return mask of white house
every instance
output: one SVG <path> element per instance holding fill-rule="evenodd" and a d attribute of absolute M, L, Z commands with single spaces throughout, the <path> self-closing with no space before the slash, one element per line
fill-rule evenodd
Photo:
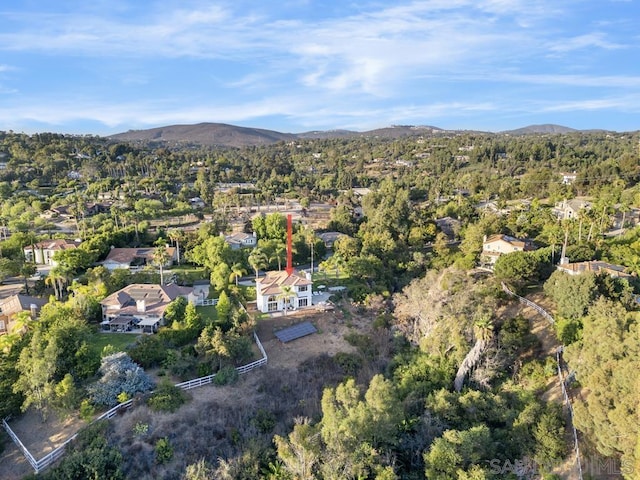
<path fill-rule="evenodd" d="M 518 251 L 529 251 L 534 250 L 533 243 L 527 239 L 520 239 L 506 235 L 501 234 L 497 234 L 489 237 L 485 237 L 483 244 L 482 257 L 487 260 L 490 264 L 494 264 L 499 256 Z"/>
<path fill-rule="evenodd" d="M 235 250 L 243 248 L 254 248 L 257 244 L 257 237 L 255 231 L 253 234 L 249 234 L 242 232 L 238 232 L 230 234 L 224 237 L 226 242 Z"/>
<path fill-rule="evenodd" d="M 54 240 L 45 240 L 29 246 L 24 247 L 23 252 L 27 262 L 33 262 L 37 264 L 55 266 L 56 262 L 52 259 L 56 252 L 71 249 L 75 249 L 82 242 L 80 240 L 56 239 Z"/>
<path fill-rule="evenodd" d="M 102 329 L 106 331 L 117 332 L 156 333 L 159 327 L 164 325 L 164 313 L 170 303 L 178 297 L 182 297 L 191 303 L 195 304 L 196 298 L 191 287 L 181 287 L 174 284 L 165 285 L 149 284 L 132 284 L 110 295 L 101 301 L 102 311 Z"/>
<path fill-rule="evenodd" d="M 578 218 L 579 212 L 584 209 L 589 211 L 591 208 L 591 203 L 583 200 L 577 199 L 572 199 L 570 200 L 564 200 L 555 205 L 552 211 L 559 219 L 563 220 L 574 219 Z"/>
<path fill-rule="evenodd" d="M 266 313 L 285 310 L 285 302 L 287 309 L 295 310 L 299 308 L 310 307 L 312 304 L 312 281 L 301 275 L 294 272 L 290 275 L 285 271 L 267 272 L 265 277 L 259 279 L 256 284 L 257 303 L 257 307 L 261 312 Z M 291 298 L 288 299 L 282 298 L 283 290 L 285 286 L 291 287 Z"/>

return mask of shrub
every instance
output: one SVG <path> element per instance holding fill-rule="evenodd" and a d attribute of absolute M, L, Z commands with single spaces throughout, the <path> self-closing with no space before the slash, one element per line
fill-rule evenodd
<path fill-rule="evenodd" d="M 256 428 L 260 433 L 264 434 L 268 433 L 272 431 L 276 424 L 276 420 L 275 415 L 271 412 L 263 409 L 259 409 L 256 413 L 255 417 L 252 420 L 252 422 Z"/>
<path fill-rule="evenodd" d="M 118 404 L 119 403 L 123 403 L 127 402 L 130 398 L 130 396 L 127 392 L 123 391 L 121 393 L 117 395 Z"/>
<path fill-rule="evenodd" d="M 236 369 L 230 366 L 226 366 L 219 370 L 213 380 L 213 383 L 217 385 L 225 385 L 235 383 L 237 380 L 239 375 Z"/>
<path fill-rule="evenodd" d="M 210 362 L 202 362 L 197 364 L 197 371 L 198 377 L 202 377 L 207 376 L 213 374 L 213 370 L 212 366 Z"/>
<path fill-rule="evenodd" d="M 167 381 L 163 381 L 146 403 L 154 410 L 159 411 L 174 412 L 187 401 L 187 396 L 184 391 Z"/>
<path fill-rule="evenodd" d="M 162 328 L 157 335 L 158 339 L 168 344 L 178 347 L 186 345 L 198 338 L 200 331 L 200 329 L 195 326 L 186 326 L 177 329 L 171 328 Z"/>
<path fill-rule="evenodd" d="M 146 435 L 147 434 L 149 429 L 149 425 L 145 423 L 139 422 L 134 426 L 133 431 L 134 436 L 138 437 L 142 437 Z"/>
<path fill-rule="evenodd" d="M 159 335 L 154 335 L 144 336 L 139 339 L 133 347 L 129 349 L 129 353 L 132 359 L 143 367 L 145 368 L 149 368 L 160 365 L 166 357 L 167 353 L 167 349 L 162 339 Z"/>
<path fill-rule="evenodd" d="M 79 412 L 80 418 L 86 422 L 90 422 L 93 418 L 95 414 L 95 407 L 91 403 L 89 399 L 83 399 L 80 405 Z"/>
<path fill-rule="evenodd" d="M 168 462 L 172 459 L 173 455 L 173 448 L 168 438 L 164 437 L 158 440 L 155 445 L 155 456 L 157 464 L 163 464 Z"/>
<path fill-rule="evenodd" d="M 153 383 L 141 367 L 133 361 L 127 354 L 120 352 L 103 358 L 100 372 L 102 376 L 98 382 L 89 386 L 88 391 L 90 398 L 94 404 L 109 406 L 115 406 L 119 401 L 120 396 L 125 393 L 128 399 L 138 393 L 142 393 L 153 389 Z"/>
<path fill-rule="evenodd" d="M 565 345 L 569 345 L 580 339 L 582 332 L 582 321 L 579 319 L 567 319 L 559 317 L 555 325 L 556 333 L 559 340 Z"/>
<path fill-rule="evenodd" d="M 345 374 L 345 375 L 350 376 L 356 376 L 362 365 L 362 361 L 361 357 L 356 354 L 342 352 L 338 352 L 334 357 L 336 364 L 340 366 Z"/>

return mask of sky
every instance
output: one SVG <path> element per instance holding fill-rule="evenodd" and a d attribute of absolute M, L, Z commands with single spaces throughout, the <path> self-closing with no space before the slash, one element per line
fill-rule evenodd
<path fill-rule="evenodd" d="M 366 0 L 157 0 L 2 0 L 0 7 L 0 130 L 30 133 L 49 132 L 104 135 L 165 125 L 216 122 L 295 133 L 317 130 L 346 129 L 362 131 L 393 125 L 430 125 L 446 129 L 507 130 L 533 124 L 554 123 L 578 129 L 640 130 L 640 0 L 432 0 L 420 1 Z"/>

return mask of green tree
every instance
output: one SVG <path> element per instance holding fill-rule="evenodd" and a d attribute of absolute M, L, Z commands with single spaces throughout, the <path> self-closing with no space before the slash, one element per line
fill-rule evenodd
<path fill-rule="evenodd" d="M 257 249 L 253 249 L 248 258 L 248 262 L 254 270 L 256 275 L 256 281 L 258 280 L 259 270 L 266 268 L 268 264 L 268 259 L 265 253 L 260 250 L 256 248 Z"/>
<path fill-rule="evenodd" d="M 222 236 L 211 236 L 195 246 L 189 253 L 189 259 L 196 264 L 204 266 L 212 272 L 219 263 L 233 264 L 231 248 Z"/>
<path fill-rule="evenodd" d="M 628 420 L 640 416 L 640 383 L 637 378 L 637 360 L 640 354 L 640 331 L 637 316 L 626 311 L 621 304 L 602 298 L 597 300 L 583 319 L 582 338 L 565 349 L 565 357 L 568 363 L 576 372 L 576 378 L 589 394 L 577 398 L 574 404 L 575 415 L 574 419 L 576 427 L 594 442 L 599 453 L 606 456 L 620 456 L 624 465 L 638 465 L 640 461 L 637 446 L 640 441 L 640 427 L 638 422 Z M 625 478 L 634 478 L 632 473 Z"/>
<path fill-rule="evenodd" d="M 59 354 L 59 349 L 55 342 L 47 342 L 41 329 L 37 329 L 32 336 L 29 346 L 23 349 L 18 360 L 17 369 L 20 374 L 13 387 L 14 392 L 24 395 L 24 401 L 21 409 L 25 411 L 32 405 L 40 414 L 44 422 L 47 418 L 55 395 L 55 377 L 57 362 Z"/>
<path fill-rule="evenodd" d="M 211 285 L 218 291 L 226 290 L 229 285 L 231 275 L 231 271 L 229 266 L 225 263 L 218 263 L 211 272 L 210 279 Z"/>
<path fill-rule="evenodd" d="M 539 260 L 533 252 L 518 251 L 502 255 L 497 259 L 494 268 L 494 273 L 497 279 L 518 284 L 533 280 L 537 277 L 539 269 Z"/>
<path fill-rule="evenodd" d="M 160 284 L 164 286 L 164 268 L 170 260 L 170 257 L 165 246 L 157 246 L 153 251 L 152 259 L 152 263 L 158 267 L 160 271 Z"/>
<path fill-rule="evenodd" d="M 21 264 L 20 269 L 20 275 L 23 279 L 24 282 L 25 292 L 29 296 L 29 286 L 28 279 L 37 273 L 37 268 L 34 264 L 25 262 Z"/>
<path fill-rule="evenodd" d="M 216 305 L 216 311 L 218 320 L 221 325 L 228 325 L 230 322 L 232 310 L 232 306 L 231 301 L 225 291 L 222 291 L 219 296 L 218 301 Z"/>
<path fill-rule="evenodd" d="M 324 476 L 330 475 L 330 478 L 353 478 L 364 475 L 380 466 L 379 461 L 374 452 L 386 451 L 397 442 L 399 428 L 404 415 L 395 389 L 392 383 L 379 374 L 372 378 L 364 398 L 352 378 L 334 388 L 329 388 L 324 391 L 321 404 L 323 413 L 320 432 L 326 449 L 321 469 Z"/>
<path fill-rule="evenodd" d="M 314 480 L 317 478 L 316 473 L 317 466 L 322 457 L 322 448 L 320 438 L 320 434 L 318 426 L 311 425 L 308 419 L 298 419 L 287 439 L 275 434 L 274 439 L 279 459 L 283 462 L 287 471 L 294 479 L 305 480 Z"/>
<path fill-rule="evenodd" d="M 231 266 L 230 270 L 229 281 L 235 282 L 236 288 L 238 285 L 238 279 L 247 273 L 242 263 L 236 262 Z"/>
<path fill-rule="evenodd" d="M 491 436 L 489 428 L 485 425 L 479 425 L 466 430 L 448 430 L 433 442 L 428 452 L 424 454 L 425 468 L 426 477 L 435 480 L 448 480 L 454 478 L 485 478 L 476 476 L 472 477 L 462 476 L 474 472 L 479 472 L 473 474 L 478 475 L 486 459 L 491 457 Z"/>
<path fill-rule="evenodd" d="M 164 315 L 165 325 L 169 327 L 171 326 L 173 322 L 183 322 L 188 301 L 182 297 L 178 297 L 170 303 L 167 307 Z"/>
<path fill-rule="evenodd" d="M 0 280 L 4 280 L 7 277 L 18 275 L 20 271 L 20 266 L 19 262 L 4 257 L 0 259 Z"/>
<path fill-rule="evenodd" d="M 62 380 L 55 385 L 54 390 L 54 407 L 64 415 L 71 414 L 76 408 L 79 398 L 79 392 L 75 384 L 74 378 L 71 374 L 67 373 Z"/>
<path fill-rule="evenodd" d="M 74 248 L 70 249 L 57 251 L 53 256 L 53 259 L 57 264 L 56 268 L 65 273 L 70 277 L 74 276 L 90 267 L 95 260 L 89 252 L 79 248 Z"/>
<path fill-rule="evenodd" d="M 579 319 L 584 315 L 591 304 L 597 296 L 596 277 L 593 273 L 587 272 L 580 275 L 569 275 L 566 273 L 558 270 L 551 275 L 544 285 L 545 293 L 551 297 L 556 303 L 558 315 L 567 319 L 574 320 Z"/>
<path fill-rule="evenodd" d="M 185 307 L 184 318 L 184 323 L 186 328 L 198 331 L 202 326 L 202 318 L 194 304 L 189 302 Z"/>
<path fill-rule="evenodd" d="M 297 298 L 297 294 L 296 294 L 291 286 L 287 285 L 284 285 L 280 287 L 281 292 L 275 297 L 283 302 L 283 310 L 285 316 L 289 308 L 291 300 Z"/>

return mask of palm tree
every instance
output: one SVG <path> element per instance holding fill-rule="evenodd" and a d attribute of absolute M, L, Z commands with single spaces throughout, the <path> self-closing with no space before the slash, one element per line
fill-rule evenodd
<path fill-rule="evenodd" d="M 284 315 L 288 314 L 287 313 L 288 305 L 290 304 L 291 300 L 296 298 L 297 294 L 294 292 L 292 287 L 288 285 L 284 285 L 280 287 L 281 291 L 276 297 L 277 300 L 283 300 L 283 305 Z"/>
<path fill-rule="evenodd" d="M 159 246 L 154 249 L 152 257 L 152 262 L 159 267 L 160 273 L 160 284 L 164 286 L 164 266 L 169 262 L 170 258 L 169 254 L 168 254 L 165 246 Z"/>
<path fill-rule="evenodd" d="M 25 293 L 29 296 L 29 291 L 28 278 L 32 276 L 37 272 L 37 266 L 33 263 L 25 262 L 20 265 L 20 276 L 24 279 Z"/>
<path fill-rule="evenodd" d="M 168 231 L 168 234 L 169 238 L 173 241 L 176 246 L 177 262 L 179 266 L 181 262 L 180 251 L 180 240 L 181 242 L 183 236 L 181 231 L 177 229 L 173 229 Z"/>
<path fill-rule="evenodd" d="M 236 288 L 238 285 L 238 278 L 241 277 L 247 273 L 244 267 L 241 263 L 234 263 L 231 268 L 230 281 L 235 281 Z"/>
<path fill-rule="evenodd" d="M 465 378 L 473 368 L 477 364 L 492 338 L 494 325 L 490 316 L 486 315 L 481 317 L 475 321 L 473 329 L 476 342 L 472 348 L 465 357 L 456 374 L 454 382 L 454 388 L 457 392 L 461 391 Z"/>
<path fill-rule="evenodd" d="M 50 270 L 49 274 L 45 280 L 45 284 L 50 286 L 54 289 L 54 294 L 57 300 L 61 300 L 62 296 L 62 289 L 65 283 L 66 283 L 67 277 L 61 269 L 57 267 L 55 267 Z"/>
<path fill-rule="evenodd" d="M 272 255 L 268 258 L 269 262 L 274 261 L 272 260 L 277 260 L 278 266 L 278 271 L 281 271 L 281 267 L 283 258 L 283 253 L 285 253 L 286 249 L 285 245 L 281 242 L 278 241 L 274 247 L 274 249 Z"/>
<path fill-rule="evenodd" d="M 250 254 L 248 258 L 249 263 L 255 271 L 256 277 L 256 282 L 258 279 L 259 269 L 264 269 L 268 264 L 268 259 L 266 255 L 261 249 L 255 248 Z"/>

